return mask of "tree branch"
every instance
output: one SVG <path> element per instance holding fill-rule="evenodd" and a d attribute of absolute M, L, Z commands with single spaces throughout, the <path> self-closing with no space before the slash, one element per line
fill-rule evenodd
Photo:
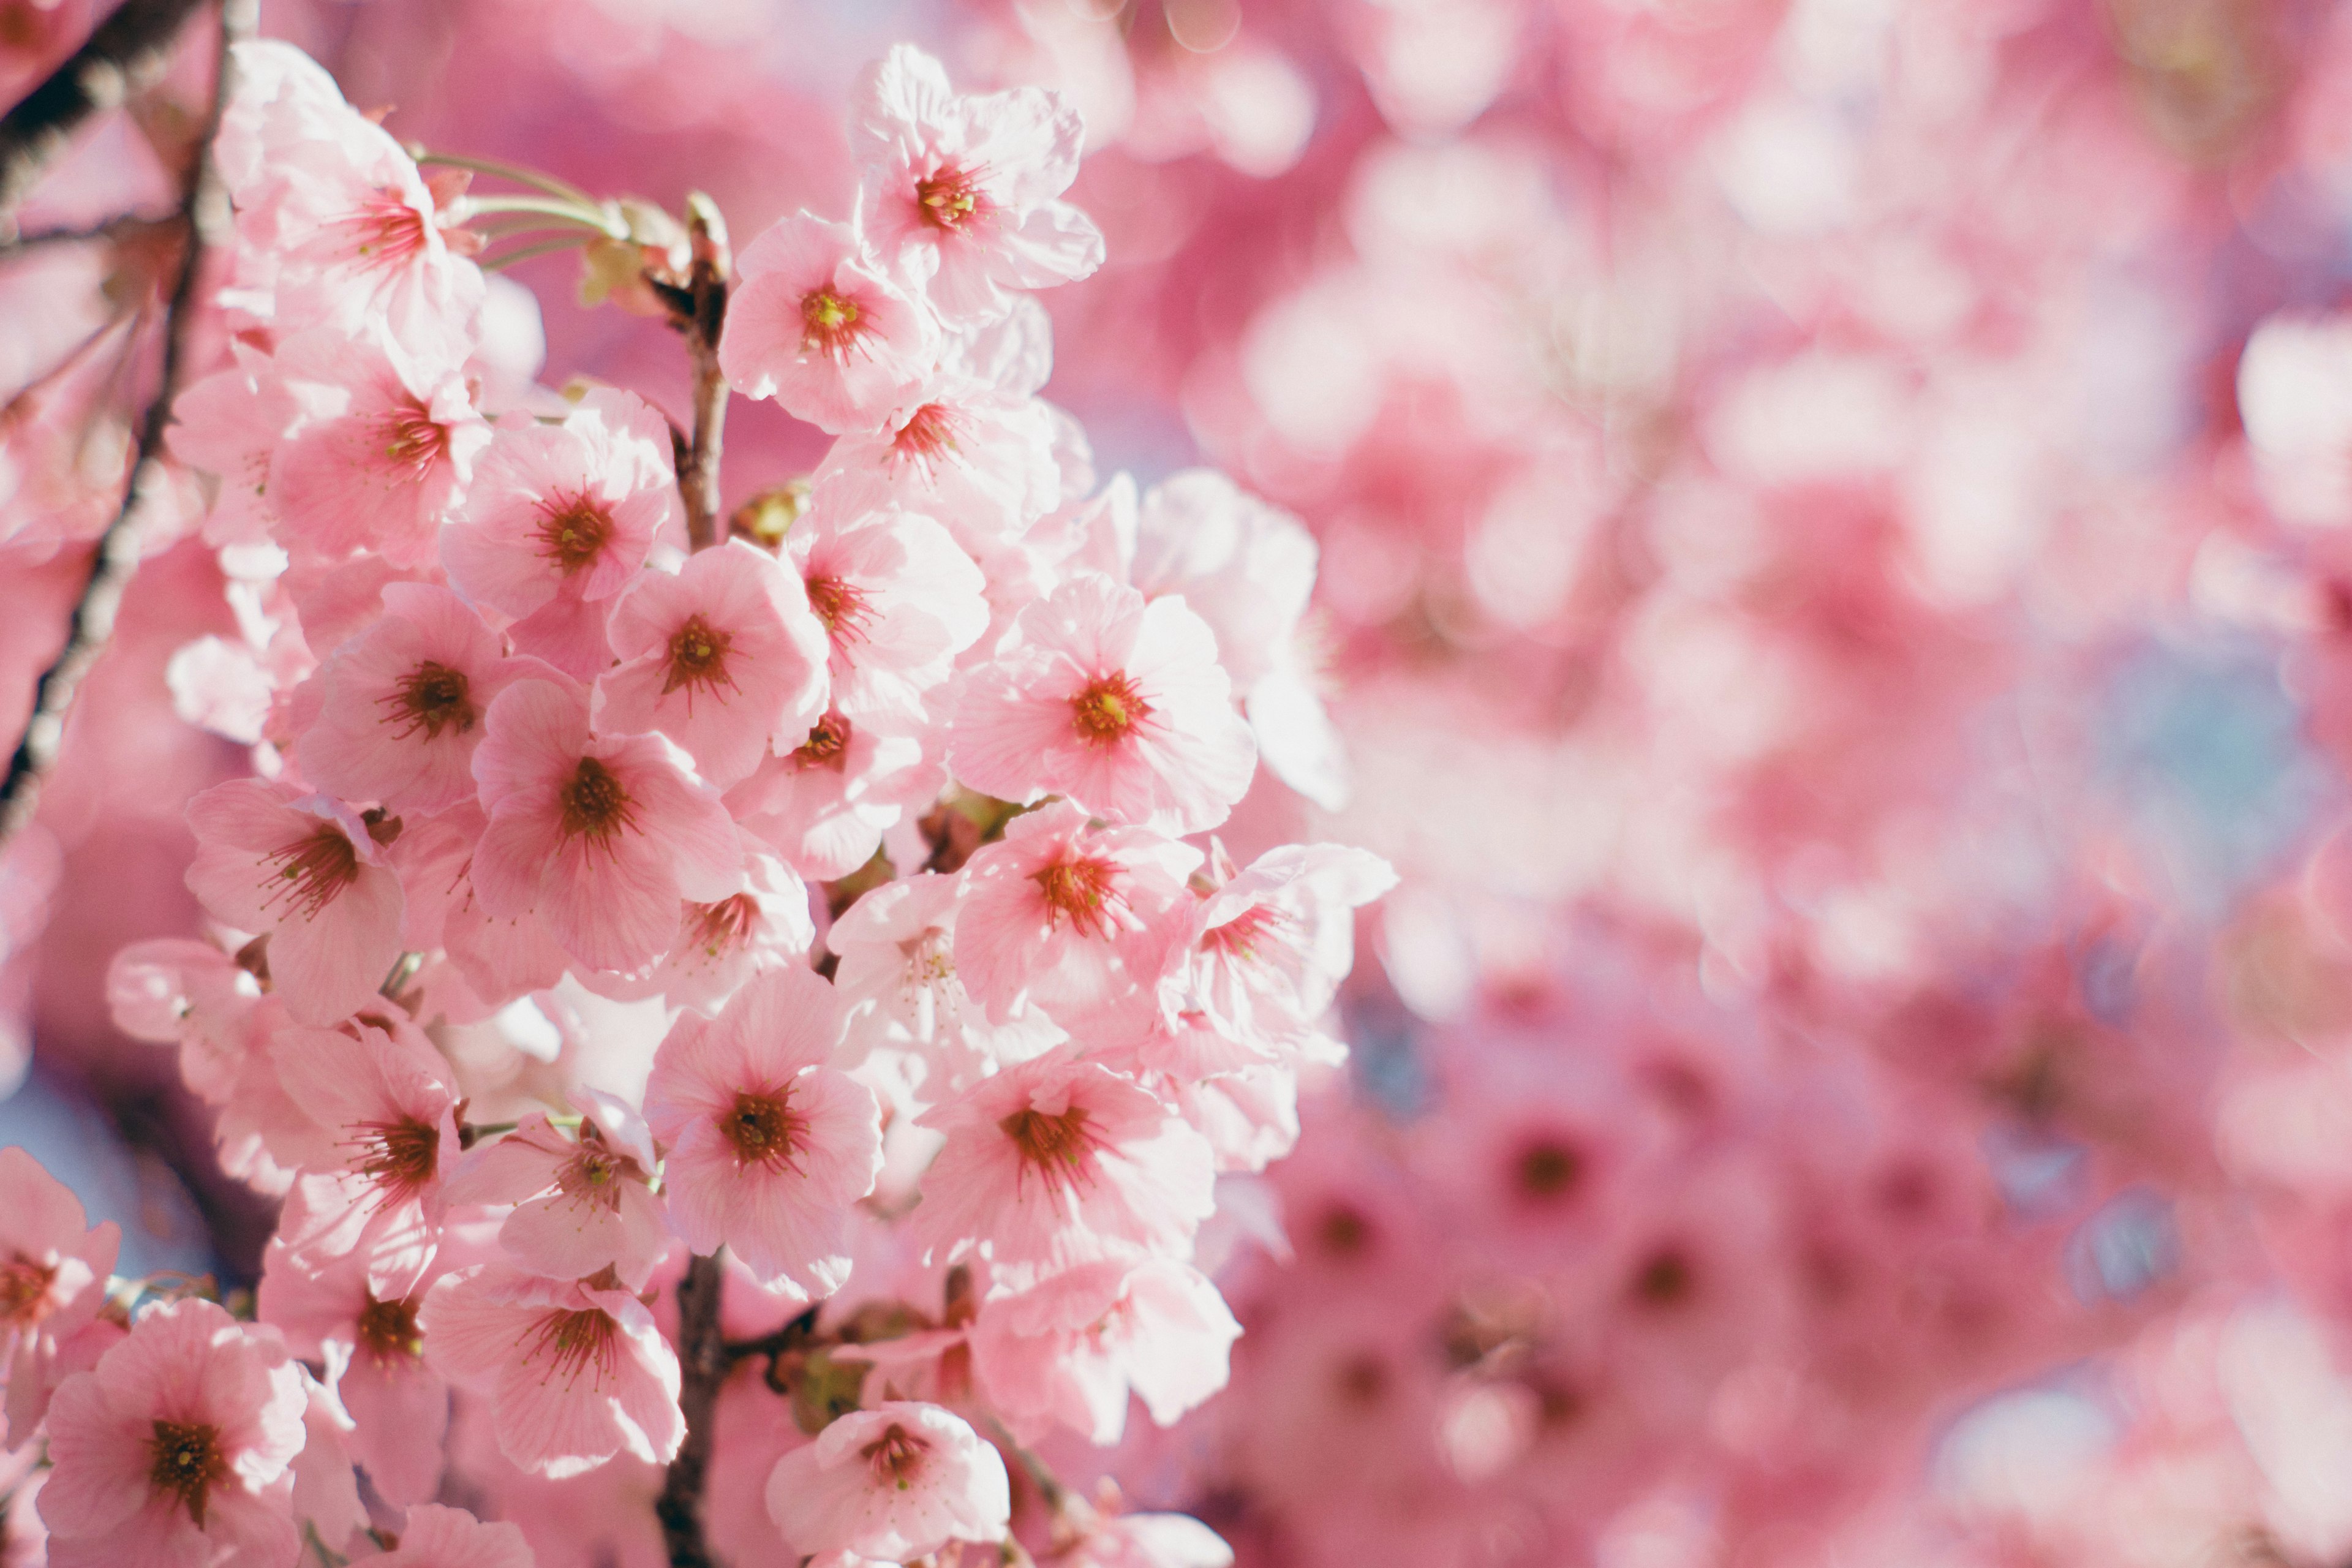
<path fill-rule="evenodd" d="M 719 542 L 719 468 L 728 388 L 718 357 L 731 266 L 726 226 L 714 203 L 698 192 L 687 198 L 687 219 L 692 250 L 691 272 L 677 320 L 688 349 L 693 373 L 693 433 L 678 478 L 686 507 L 690 549 L 698 552 Z"/>
<path fill-rule="evenodd" d="M 180 27 L 205 0 L 123 0 L 75 55 L 0 119 L 0 222 L 4 222 L 46 168 L 65 150 L 76 127 L 95 112 L 120 105 L 131 90 L 159 74 Z"/>
<path fill-rule="evenodd" d="M 731 1363 L 720 1333 L 719 1315 L 724 1273 L 717 1258 L 695 1255 L 678 1286 L 678 1350 L 682 1378 L 680 1406 L 686 1421 L 686 1435 L 669 1468 L 656 1509 L 672 1568 L 714 1568 L 715 1562 L 703 1534 L 703 1496 L 714 1436 L 714 1416 L 718 1393 Z"/>
<path fill-rule="evenodd" d="M 253 26 L 257 0 L 220 0 L 221 25 L 212 102 L 185 183 L 176 220 L 184 232 L 182 251 L 164 309 L 161 363 L 155 390 L 141 418 L 131 480 L 121 506 L 97 542 L 89 576 L 73 609 L 64 647 L 37 682 L 31 715 L 0 785 L 0 846 L 29 821 L 37 806 L 41 783 L 61 750 L 66 719 L 75 693 L 109 643 L 122 596 L 137 567 L 151 519 L 169 479 L 162 450 L 173 402 L 182 378 L 205 241 L 226 227 L 226 197 L 215 179 L 211 148 L 232 83 L 231 44 Z M 91 55 L 106 35 L 130 33 L 129 24 L 117 27 L 126 12 L 159 10 L 161 5 L 131 0 L 103 26 L 77 59 Z M 18 165 L 5 152 L 0 152 L 0 211 L 6 205 L 5 182 Z M 22 105 L 0 123 L 0 146 L 26 108 Z M 142 49 L 160 48 L 169 31 L 155 39 L 135 33 Z M 189 7 L 182 4 L 172 15 L 173 27 Z M 34 95 L 37 99 L 58 81 L 55 77 Z"/>

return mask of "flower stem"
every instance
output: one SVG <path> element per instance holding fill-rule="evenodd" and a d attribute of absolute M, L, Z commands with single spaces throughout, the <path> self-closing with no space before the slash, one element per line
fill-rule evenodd
<path fill-rule="evenodd" d="M 693 433 L 678 459 L 678 480 L 686 509 L 690 550 L 700 551 L 719 542 L 719 468 L 728 387 L 718 356 L 731 267 L 727 228 L 719 211 L 709 197 L 698 192 L 688 195 L 687 220 L 692 251 L 691 270 L 685 289 L 664 291 L 672 304 L 672 321 L 685 338 L 693 373 Z"/>
<path fill-rule="evenodd" d="M 535 189 L 571 203 L 592 207 L 596 204 L 588 194 L 553 176 L 490 159 L 433 152 L 413 145 L 410 150 L 413 159 L 418 165 L 452 167 L 482 174 Z"/>

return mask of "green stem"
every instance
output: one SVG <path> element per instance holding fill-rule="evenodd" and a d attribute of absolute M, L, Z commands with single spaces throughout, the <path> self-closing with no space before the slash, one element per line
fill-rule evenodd
<path fill-rule="evenodd" d="M 590 242 L 597 237 L 583 232 L 572 232 L 561 237 L 535 243 L 496 256 L 478 258 L 478 264 L 484 272 L 496 272 L 525 260 L 562 250 L 572 249 Z"/>
<path fill-rule="evenodd" d="M 594 199 L 578 188 L 554 177 L 493 160 L 455 154 L 432 153 L 414 146 L 409 150 L 417 164 L 459 168 L 523 184 L 558 197 L 589 206 L 594 206 Z"/>
<path fill-rule="evenodd" d="M 524 213 L 536 215 L 591 230 L 608 238 L 626 239 L 626 231 L 593 205 L 539 196 L 512 196 L 467 197 L 454 206 L 462 222 L 482 214 Z"/>

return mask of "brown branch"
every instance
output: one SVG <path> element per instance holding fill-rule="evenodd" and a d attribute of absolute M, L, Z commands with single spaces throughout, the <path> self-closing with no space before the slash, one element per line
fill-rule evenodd
<path fill-rule="evenodd" d="M 726 225 L 715 204 L 698 192 L 687 198 L 687 219 L 692 251 L 691 271 L 676 320 L 686 340 L 693 372 L 693 433 L 677 477 L 686 506 L 690 550 L 698 552 L 718 542 L 720 500 L 719 472 L 729 389 L 718 358 L 731 266 Z"/>
<path fill-rule="evenodd" d="M 34 250 L 77 245 L 120 242 L 181 226 L 184 216 L 176 211 L 163 215 L 123 214 L 87 226 L 42 230 L 23 234 L 0 241 L 0 261 L 10 260 Z"/>
<path fill-rule="evenodd" d="M 76 54 L 0 119 L 0 222 L 10 214 L 47 167 L 66 150 L 73 132 L 93 113 L 120 105 L 133 88 L 146 84 L 161 72 L 178 30 L 205 0 L 123 0 Z"/>
<path fill-rule="evenodd" d="M 680 1404 L 687 1433 L 669 1468 L 656 1509 L 672 1568 L 714 1568 L 715 1562 L 703 1532 L 703 1497 L 715 1433 L 715 1405 L 730 1362 L 720 1331 L 719 1316 L 724 1274 L 717 1258 L 695 1255 L 678 1286 L 678 1350 L 682 1379 Z"/>
<path fill-rule="evenodd" d="M 61 750 L 66 718 L 76 692 L 108 645 L 123 595 L 135 572 L 152 516 L 169 480 L 162 449 L 172 405 L 183 374 L 205 240 L 226 226 L 226 198 L 216 183 L 210 149 L 231 84 L 230 45 L 253 26 L 257 0 L 221 0 L 221 26 L 212 102 L 184 188 L 177 221 L 185 232 L 181 255 L 164 310 L 161 362 L 156 387 L 142 416 L 131 480 L 123 502 L 98 542 L 88 578 L 72 611 L 65 645 L 37 684 L 32 711 L 0 787 L 0 846 L 28 822 L 37 807 L 41 783 Z M 114 27 L 120 10 L 100 32 Z"/>

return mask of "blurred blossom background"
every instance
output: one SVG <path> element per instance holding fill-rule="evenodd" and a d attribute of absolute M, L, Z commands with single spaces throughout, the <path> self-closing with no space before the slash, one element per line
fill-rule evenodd
<path fill-rule="evenodd" d="M 261 29 L 308 49 L 402 140 L 545 170 L 602 195 L 714 196 L 740 241 L 790 210 L 848 205 L 840 105 L 860 68 L 900 39 L 940 55 L 960 85 L 1052 85 L 1083 110 L 1089 152 L 1072 197 L 1106 232 L 1102 271 L 1052 293 L 1055 400 L 1140 484 L 1205 463 L 1304 521 L 1321 546 L 1311 667 L 1278 673 L 1330 707 L 1276 730 L 1299 790 L 1265 775 L 1225 834 L 1238 855 L 1292 838 L 1360 844 L 1399 868 L 1339 1006 L 1351 1057 L 1306 1096 L 1297 1152 L 1225 1200 L 1246 1221 L 1212 1265 L 1244 1326 L 1230 1389 L 1179 1426 L 1050 1451 L 1062 1473 L 1203 1518 L 1251 1564 L 1792 1568 L 1802 1563 L 2337 1565 L 2352 1554 L 2352 10 L 2316 0 L 264 0 Z M 25 1144 L 125 1232 L 125 1270 L 181 1268 L 249 1285 L 270 1214 L 215 1167 L 209 1114 L 180 1088 L 173 1053 L 115 1032 L 103 975 L 125 942 L 194 932 L 185 799 L 242 768 L 260 718 L 220 699 L 257 659 L 214 552 L 183 531 L 144 561 L 33 830 L 0 862 L 0 1142 Z M 116 257 L 58 247 L 0 260 L 0 729 L 16 734 L 128 463 Z M 688 363 L 659 321 L 584 303 L 570 252 L 503 273 L 491 320 L 518 377 L 621 381 L 682 408 Z M 101 118 L 23 208 L 27 231 L 170 204 L 173 184 L 135 111 Z M 92 0 L 0 0 L 0 99 L 15 100 L 88 36 Z M 814 467 L 824 439 L 767 403 L 737 403 L 727 440 L 729 504 Z"/>

